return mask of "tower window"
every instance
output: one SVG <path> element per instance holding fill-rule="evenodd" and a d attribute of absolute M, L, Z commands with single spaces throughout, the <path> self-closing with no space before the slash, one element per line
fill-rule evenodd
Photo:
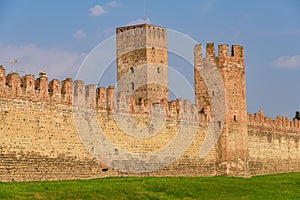
<path fill-rule="evenodd" d="M 140 27 L 140 32 L 141 36 L 143 34 L 143 30 L 141 25 Z"/>
<path fill-rule="evenodd" d="M 124 30 L 120 29 L 120 35 L 122 39 L 123 37 L 123 31 Z"/>
<path fill-rule="evenodd" d="M 134 68 L 132 67 L 130 69 L 132 75 L 134 72 Z"/>
<path fill-rule="evenodd" d="M 157 73 L 160 73 L 160 67 L 157 67 Z"/>
<path fill-rule="evenodd" d="M 136 34 L 136 27 L 134 27 L 133 32 L 134 37 Z"/>
<path fill-rule="evenodd" d="M 234 122 L 237 122 L 237 119 L 235 115 L 234 116 Z"/>
<path fill-rule="evenodd" d="M 135 83 L 131 82 L 131 88 L 133 92 L 134 90 L 134 84 Z"/>

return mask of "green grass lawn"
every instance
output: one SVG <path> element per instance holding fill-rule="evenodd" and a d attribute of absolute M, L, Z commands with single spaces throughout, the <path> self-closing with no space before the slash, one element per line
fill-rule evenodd
<path fill-rule="evenodd" d="M 300 173 L 285 174 L 262 176 L 253 177 L 248 179 L 227 177 L 148 177 L 116 177 L 88 180 L 66 181 L 55 181 L 23 182 L 0 183 L 0 199 L 173 199 L 264 199 L 300 199 Z"/>

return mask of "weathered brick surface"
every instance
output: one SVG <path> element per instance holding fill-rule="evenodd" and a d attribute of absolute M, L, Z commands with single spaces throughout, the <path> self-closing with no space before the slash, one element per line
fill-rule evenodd
<path fill-rule="evenodd" d="M 147 99 L 153 103 L 157 103 L 163 98 L 168 99 L 168 60 L 167 37 L 167 32 L 166 28 L 147 24 L 116 28 L 117 40 L 117 67 L 118 89 L 119 92 L 123 92 L 127 95 L 134 95 L 138 101 L 137 102 Z"/>
<path fill-rule="evenodd" d="M 218 142 L 218 157 L 217 162 L 223 165 L 226 165 L 226 170 L 220 173 L 222 174 L 247 176 L 248 149 L 247 146 L 248 142 L 247 125 L 246 94 L 245 72 L 244 61 L 244 52 L 243 47 L 235 45 L 231 47 L 231 54 L 228 53 L 228 45 L 218 45 L 218 57 L 215 53 L 214 43 L 206 44 L 206 56 L 202 57 L 202 46 L 199 44 L 194 47 L 195 63 L 195 98 L 199 111 L 204 115 L 206 120 L 211 121 L 212 105 L 211 100 L 212 96 L 220 95 L 220 91 L 224 89 L 225 101 L 224 109 L 225 111 L 225 115 L 223 131 Z M 205 79 L 200 72 L 205 72 L 205 71 L 209 72 L 209 79 L 221 79 L 223 88 L 209 88 L 208 80 Z M 212 71 L 204 70 L 215 67 L 217 71 Z"/>
<path fill-rule="evenodd" d="M 276 120 L 264 116 L 262 111 L 252 115 L 247 114 L 246 105 L 246 90 L 243 46 L 233 45 L 229 55 L 228 45 L 218 45 L 218 56 L 215 56 L 214 44 L 206 44 L 206 57 L 202 57 L 202 45 L 195 45 L 195 95 L 196 105 L 191 105 L 190 101 L 178 98 L 169 102 L 167 89 L 159 86 L 167 84 L 167 68 L 163 68 L 167 63 L 167 37 L 165 28 L 147 25 L 117 28 L 117 60 L 119 93 L 114 86 L 96 88 L 94 84 L 85 86 L 83 81 L 73 81 L 69 77 L 61 82 L 55 79 L 48 83 L 47 73 L 42 72 L 36 81 L 33 75 L 26 75 L 21 78 L 17 72 L 6 75 L 4 67 L 0 67 L 0 181 L 56 180 L 61 179 L 75 179 L 111 176 L 203 176 L 228 175 L 248 177 L 252 175 L 300 171 L 300 121 L 278 116 Z M 181 138 L 182 142 L 188 141 L 188 134 L 195 132 L 190 144 L 177 159 L 161 169 L 152 172 L 135 174 L 118 171 L 96 160 L 91 153 L 97 148 L 97 143 L 90 141 L 92 145 L 86 148 L 77 130 L 94 130 L 101 127 L 107 139 L 121 148 L 133 153 L 144 153 L 155 152 L 170 144 L 176 137 L 179 131 L 186 134 Z M 208 127 L 213 120 L 211 104 L 212 96 L 221 94 L 221 88 L 209 89 L 198 70 L 202 68 L 209 69 L 211 64 L 215 65 L 225 89 L 225 123 L 219 140 L 205 158 L 200 158 L 199 154 L 208 132 Z M 150 160 L 148 164 L 154 164 L 162 158 L 172 157 L 182 146 L 176 145 L 167 152 Z M 122 84 L 128 84 L 133 77 L 143 85 L 141 88 L 135 88 L 136 92 L 123 91 Z M 156 108 L 162 108 L 162 113 L 155 113 L 159 123 L 152 123 L 151 116 Z M 154 134 L 149 137 L 141 138 L 131 135 L 141 130 L 144 135 Z M 121 155 L 115 163 L 128 163 L 128 157 Z M 78 119 L 74 117 L 80 109 L 85 114 Z M 97 122 L 93 123 L 90 119 L 96 112 Z M 146 63 L 140 74 L 137 67 Z M 105 149 L 112 153 L 119 153 L 114 149 Z M 214 80 L 216 76 L 212 72 L 210 78 Z M 131 67 L 135 67 L 134 73 L 130 73 Z M 128 77 L 120 78 L 129 71 Z"/>
<path fill-rule="evenodd" d="M 249 167 L 251 174 L 256 175 L 289 172 L 293 172 L 300 171 L 300 147 L 299 143 L 300 139 L 300 121 L 295 120 L 291 122 L 287 117 L 277 116 L 276 120 L 264 116 L 264 114 L 261 110 L 256 114 L 252 115 L 248 115 L 249 121 L 248 125 L 249 143 Z"/>
<path fill-rule="evenodd" d="M 2 181 L 14 181 L 57 179 L 69 179 L 86 178 L 121 175 L 136 175 L 115 171 L 96 161 L 83 145 L 75 127 L 72 106 L 62 104 L 54 104 L 49 100 L 45 102 L 37 102 L 13 98 L 0 98 L 0 116 L 1 124 L 0 129 L 1 159 L 0 176 Z M 167 176 L 201 176 L 226 175 L 229 167 L 231 175 L 248 176 L 250 175 L 299 171 L 299 129 L 300 125 L 299 121 L 290 122 L 287 118 L 278 116 L 276 121 L 264 116 L 261 110 L 258 114 L 248 116 L 248 148 L 249 154 L 247 172 L 241 173 L 245 169 L 242 160 L 238 161 L 220 162 L 220 144 L 216 145 L 212 152 L 204 159 L 199 159 L 199 151 L 207 132 L 207 122 L 203 122 L 199 127 L 192 144 L 179 159 L 162 169 L 154 172 L 141 174 L 138 175 Z M 135 138 L 124 133 L 114 119 L 111 107 L 115 107 L 115 113 L 121 107 L 117 104 L 113 88 L 112 87 L 102 94 L 102 98 L 110 98 L 109 103 L 105 109 L 101 108 L 92 103 L 97 110 L 98 121 L 108 138 L 119 146 L 133 152 L 151 152 L 160 149 L 173 139 L 179 128 L 180 113 L 190 112 L 194 107 L 187 101 L 179 100 L 174 108 L 174 101 L 165 104 L 162 100 L 162 104 L 168 113 L 167 122 L 159 133 L 147 139 Z M 144 127 L 149 123 L 149 108 L 144 105 L 133 105 L 135 112 L 130 115 L 139 126 Z M 96 98 L 95 102 L 99 101 L 92 90 L 97 90 L 90 87 L 82 87 L 81 93 L 85 97 L 82 105 L 91 110 L 91 100 L 89 94 Z M 189 114 L 191 122 L 201 119 Z M 172 114 L 174 109 L 176 114 Z"/>
<path fill-rule="evenodd" d="M 0 165 L 0 179 L 3 181 L 13 181 L 59 179 L 72 179 L 96 177 L 102 176 L 102 169 L 107 167 L 100 164 L 89 154 L 81 142 L 79 136 L 76 132 L 73 120 L 72 107 L 61 105 L 53 105 L 43 102 L 35 102 L 7 99 L 0 98 L 0 119 L 1 123 L 0 128 L 0 156 L 1 160 Z"/>
<path fill-rule="evenodd" d="M 87 178 L 120 175 L 135 175 L 120 172 L 110 169 L 104 172 L 101 170 L 108 167 L 96 161 L 83 145 L 78 134 L 74 123 L 72 107 L 60 104 L 56 105 L 50 104 L 43 102 L 34 102 L 1 98 L 0 101 L 1 113 L 0 117 L 1 121 L 1 136 L 0 140 L 1 148 L 1 160 L 0 177 L 2 181 L 14 181 L 60 179 L 68 179 Z M 154 151 L 168 144 L 176 134 L 179 128 L 179 124 L 175 119 L 167 122 L 161 132 L 154 136 L 145 140 L 126 135 L 119 127 L 114 120 L 112 113 L 98 111 L 98 120 L 108 138 L 121 147 L 133 152 L 149 152 Z M 205 160 L 198 160 L 200 145 L 204 140 L 206 127 L 202 126 L 198 131 L 191 145 L 180 159 L 163 169 L 155 172 L 143 174 L 141 175 L 158 175 L 162 176 L 177 175 L 181 176 L 216 175 L 216 170 L 215 159 L 216 155 L 214 150 Z M 149 121 L 149 116 L 142 114 L 134 114 L 133 117 L 139 126 L 145 126 Z M 186 131 L 190 130 L 188 126 Z"/>

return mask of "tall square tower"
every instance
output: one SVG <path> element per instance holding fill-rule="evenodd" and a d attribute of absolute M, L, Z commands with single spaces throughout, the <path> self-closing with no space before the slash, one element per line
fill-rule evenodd
<path fill-rule="evenodd" d="M 147 99 L 152 101 L 152 103 L 157 103 L 164 98 L 168 99 L 168 61 L 167 38 L 167 28 L 147 24 L 141 24 L 130 26 L 116 28 L 116 42 L 117 50 L 116 48 L 117 60 L 117 69 L 118 91 L 123 92 L 127 95 L 134 95 L 138 102 Z"/>

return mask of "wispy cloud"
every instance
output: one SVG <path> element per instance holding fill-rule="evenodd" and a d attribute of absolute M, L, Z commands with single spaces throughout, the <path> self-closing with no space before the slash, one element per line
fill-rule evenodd
<path fill-rule="evenodd" d="M 108 12 L 107 11 L 103 6 L 99 5 L 95 5 L 95 6 L 89 9 L 91 17 L 92 16 L 99 16 L 104 14 Z"/>
<path fill-rule="evenodd" d="M 113 2 L 110 2 L 107 4 L 108 6 L 113 8 L 121 6 L 121 4 L 115 1 L 111 1 Z"/>
<path fill-rule="evenodd" d="M 115 8 L 121 6 L 121 4 L 115 1 L 112 1 L 108 3 L 104 6 L 99 5 L 95 5 L 95 6 L 90 8 L 89 10 L 90 16 L 100 16 L 105 14 L 108 13 L 109 8 Z"/>
<path fill-rule="evenodd" d="M 82 39 L 86 38 L 86 33 L 81 29 L 79 29 L 73 34 L 74 38 L 78 39 Z"/>
<path fill-rule="evenodd" d="M 142 19 L 144 18 L 140 18 L 129 22 L 127 25 L 130 25 L 143 24 L 145 23 L 150 24 L 151 22 L 150 18 Z"/>
<path fill-rule="evenodd" d="M 279 68 L 291 69 L 300 68 L 300 55 L 296 55 L 294 56 L 282 56 L 278 58 L 272 62 L 272 65 Z"/>
<path fill-rule="evenodd" d="M 85 56 L 84 54 L 76 53 L 54 48 L 49 49 L 41 48 L 33 44 L 32 45 L 18 46 L 5 46 L 0 48 L 1 63 L 6 69 L 8 73 L 14 70 L 21 71 L 22 73 L 31 74 L 37 75 L 39 71 L 46 71 L 50 78 L 57 78 L 61 79 L 74 76 L 77 70 L 81 64 Z M 14 59 L 17 59 L 18 62 L 13 66 L 9 64 L 5 63 L 5 61 Z"/>

